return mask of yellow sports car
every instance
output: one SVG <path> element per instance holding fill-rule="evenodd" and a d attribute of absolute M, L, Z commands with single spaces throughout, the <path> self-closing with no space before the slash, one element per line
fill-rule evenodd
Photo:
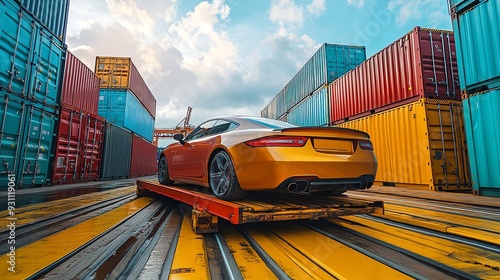
<path fill-rule="evenodd" d="M 210 187 L 216 197 L 226 200 L 238 200 L 244 198 L 248 191 L 283 190 L 293 192 L 314 192 L 320 194 L 339 195 L 350 189 L 366 189 L 372 186 L 377 170 L 377 162 L 368 134 L 355 130 L 331 127 L 300 127 L 281 121 L 257 117 L 237 116 L 239 117 L 222 117 L 210 119 L 200 125 L 184 138 L 181 133 L 173 136 L 180 143 L 174 143 L 165 148 L 160 156 L 158 177 L 160 184 L 169 185 L 176 181 Z"/>

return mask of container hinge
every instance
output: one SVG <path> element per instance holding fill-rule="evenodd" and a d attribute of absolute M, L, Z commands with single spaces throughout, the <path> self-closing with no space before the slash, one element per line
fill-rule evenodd
<path fill-rule="evenodd" d="M 6 159 L 3 159 L 2 165 L 4 166 L 5 170 L 0 173 L 3 174 L 9 174 L 14 173 L 10 170 L 9 169 L 9 164 Z"/>

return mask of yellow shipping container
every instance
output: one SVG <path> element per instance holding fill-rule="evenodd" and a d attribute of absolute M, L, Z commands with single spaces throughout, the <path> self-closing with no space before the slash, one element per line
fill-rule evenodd
<path fill-rule="evenodd" d="M 462 103 L 455 101 L 422 99 L 414 102 L 382 112 L 344 123 L 337 126 L 365 131 L 370 135 L 379 164 L 376 180 L 390 186 L 427 188 L 431 190 L 471 190 L 469 166 L 465 138 Z"/>
<path fill-rule="evenodd" d="M 132 63 L 131 58 L 125 57 L 97 57 L 96 60 L 95 70 L 95 74 L 101 79 L 101 88 L 128 89 L 129 87 L 129 81 Z"/>

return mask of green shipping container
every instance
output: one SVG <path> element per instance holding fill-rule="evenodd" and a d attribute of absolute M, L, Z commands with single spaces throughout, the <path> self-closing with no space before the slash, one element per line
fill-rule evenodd
<path fill-rule="evenodd" d="M 500 197 L 500 148 L 498 144 L 500 140 L 500 90 L 497 89 L 473 95 L 463 101 L 464 109 L 465 128 L 471 168 L 473 193 L 477 195 Z"/>
<path fill-rule="evenodd" d="M 57 121 L 57 116 L 45 108 L 32 103 L 9 94 L 2 92 L 5 102 L 0 108 L 0 133 L 1 137 L 0 146 L 0 161 L 2 165 L 0 168 L 0 191 L 7 190 L 7 186 L 14 186 L 17 188 L 28 188 L 34 186 L 41 186 L 49 184 L 50 167 L 53 156 L 51 152 L 55 134 L 55 129 Z M 9 183 L 10 178 L 14 183 Z"/>

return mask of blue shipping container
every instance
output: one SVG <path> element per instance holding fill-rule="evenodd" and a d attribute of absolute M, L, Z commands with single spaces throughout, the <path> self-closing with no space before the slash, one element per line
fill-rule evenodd
<path fill-rule="evenodd" d="M 153 137 L 154 127 L 154 120 L 145 107 L 144 107 L 130 90 L 120 89 L 101 89 L 100 92 L 99 101 L 98 114 L 104 118 L 109 122 L 121 127 L 123 127 L 141 136 L 151 142 Z"/>
<path fill-rule="evenodd" d="M 471 93 L 488 90 L 500 86 L 500 47 L 500 7 L 500 0 L 489 0 L 487 1 L 476 1 L 477 5 L 461 14 L 457 14 L 453 21 L 453 27 L 455 35 L 460 85 L 461 89 L 466 90 Z"/>
<path fill-rule="evenodd" d="M 500 197 L 500 146 L 497 144 L 500 143 L 500 91 L 499 89 L 473 95 L 463 101 L 465 124 L 465 128 L 467 140 L 473 184 L 473 189 L 474 193 L 480 195 Z"/>
<path fill-rule="evenodd" d="M 366 47 L 331 44 L 324 43 L 310 59 L 299 71 L 285 87 L 285 106 L 287 110 L 294 106 L 310 94 L 323 85 L 330 83 L 351 70 L 366 60 Z"/>
<path fill-rule="evenodd" d="M 9 174 L 14 177 L 15 186 L 18 188 L 25 188 L 33 186 L 42 186 L 50 183 L 50 168 L 52 160 L 51 150 L 55 137 L 55 130 L 57 122 L 57 116 L 44 108 L 36 105 L 26 100 L 21 99 L 7 93 L 1 92 L 5 99 L 5 105 L 0 107 L 0 133 L 2 137 L 0 144 L 0 160 L 2 164 L 0 175 L 0 190 L 4 190 L 8 187 Z"/>
<path fill-rule="evenodd" d="M 57 37 L 64 42 L 65 41 L 67 24 L 68 20 L 69 8 L 70 0 L 16 0 L 36 18 L 52 33 Z"/>
<path fill-rule="evenodd" d="M 292 108 L 288 114 L 287 119 L 288 122 L 299 126 L 324 126 L 329 124 L 329 115 L 328 88 L 327 86 L 323 86 L 296 106 Z"/>
<path fill-rule="evenodd" d="M 13 0 L 0 0 L 0 89 L 16 94 L 20 97 L 41 104 L 46 107 L 51 107 L 54 113 L 59 105 L 60 95 L 60 87 L 62 80 L 62 65 L 65 52 L 62 41 L 50 33 L 27 13 Z"/>
<path fill-rule="evenodd" d="M 465 11 L 482 2 L 489 1 L 487 0 L 448 0 L 451 15 L 452 14 L 459 14 Z"/>

